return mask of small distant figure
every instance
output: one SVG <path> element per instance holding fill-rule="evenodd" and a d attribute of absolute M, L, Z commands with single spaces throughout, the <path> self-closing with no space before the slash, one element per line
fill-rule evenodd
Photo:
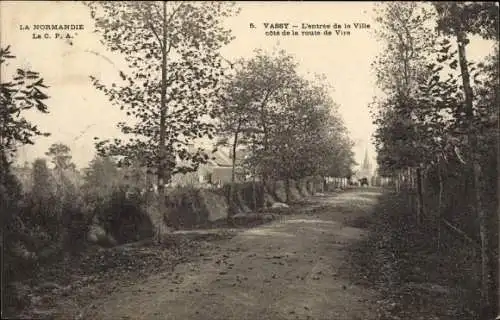
<path fill-rule="evenodd" d="M 364 178 L 360 179 L 360 185 L 363 186 L 369 186 L 368 179 L 366 177 L 362 177 Z"/>
<path fill-rule="evenodd" d="M 357 179 L 351 178 L 348 181 L 348 185 L 351 186 L 359 186 L 359 181 L 355 180 Z"/>

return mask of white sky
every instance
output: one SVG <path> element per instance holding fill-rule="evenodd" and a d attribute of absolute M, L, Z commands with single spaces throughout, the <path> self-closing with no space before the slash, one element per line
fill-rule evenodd
<path fill-rule="evenodd" d="M 42 156 L 52 143 L 61 142 L 70 146 L 77 167 L 84 167 L 94 155 L 93 138 L 117 135 L 116 122 L 124 119 L 121 111 L 109 103 L 103 94 L 92 87 L 88 76 L 93 75 L 109 81 L 118 80 L 118 71 L 123 64 L 121 57 L 107 51 L 99 42 L 99 37 L 93 33 L 93 22 L 87 8 L 80 3 L 59 1 L 41 2 L 1 1 L 0 6 L 0 44 L 10 44 L 13 54 L 17 56 L 14 66 L 28 66 L 41 73 L 50 88 L 48 92 L 51 97 L 47 102 L 51 113 L 47 115 L 37 115 L 33 117 L 39 127 L 52 133 L 50 138 L 38 138 L 35 145 L 25 147 L 19 154 L 21 162 Z M 374 163 L 375 152 L 369 140 L 374 130 L 368 111 L 368 105 L 376 93 L 370 65 L 380 49 L 373 34 L 376 25 L 373 19 L 373 2 L 238 2 L 242 9 L 238 17 L 226 19 L 225 23 L 237 38 L 221 52 L 229 60 L 240 57 L 250 58 L 257 48 L 271 50 L 276 47 L 294 55 L 299 62 L 301 72 L 324 73 L 333 87 L 332 97 L 340 106 L 340 111 L 353 139 L 358 143 L 355 149 L 357 162 L 361 162 L 367 147 Z M 288 37 L 264 35 L 263 22 L 301 24 L 370 23 L 371 29 L 356 29 L 352 25 L 350 36 L 306 36 Z M 83 24 L 85 29 L 79 31 L 71 46 L 61 39 L 32 39 L 32 31 L 21 31 L 19 25 L 46 24 Z M 491 47 L 483 42 L 468 47 L 469 58 L 473 59 L 485 55 Z M 256 29 L 249 29 L 249 23 L 255 23 Z"/>

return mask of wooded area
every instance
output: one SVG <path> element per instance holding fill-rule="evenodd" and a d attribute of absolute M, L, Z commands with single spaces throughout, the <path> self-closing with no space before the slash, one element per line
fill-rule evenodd
<path fill-rule="evenodd" d="M 372 109 L 377 126 L 376 139 L 380 170 L 394 179 L 397 191 L 406 191 L 409 195 L 408 200 L 413 208 L 415 222 L 435 239 L 436 246 L 442 246 L 441 232 L 453 232 L 459 237 L 465 238 L 471 250 L 480 247 L 481 271 L 481 299 L 482 319 L 492 318 L 497 306 L 498 258 L 498 199 L 497 195 L 498 169 L 498 108 L 499 104 L 498 27 L 498 3 L 439 3 L 429 5 L 410 3 L 394 3 L 381 6 L 378 17 L 382 26 L 379 35 L 386 45 L 385 53 L 375 62 L 379 85 L 387 97 L 373 103 Z M 471 36 L 478 36 L 495 42 L 495 52 L 480 62 L 470 62 L 467 57 L 467 45 Z"/>

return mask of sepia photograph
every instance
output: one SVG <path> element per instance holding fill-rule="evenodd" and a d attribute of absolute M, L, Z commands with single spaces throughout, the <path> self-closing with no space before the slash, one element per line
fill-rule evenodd
<path fill-rule="evenodd" d="M 423 1 L 0 1 L 0 145 L 1 319 L 188 320 L 500 320 L 499 233 L 500 204 L 499 107 L 499 2 Z"/>

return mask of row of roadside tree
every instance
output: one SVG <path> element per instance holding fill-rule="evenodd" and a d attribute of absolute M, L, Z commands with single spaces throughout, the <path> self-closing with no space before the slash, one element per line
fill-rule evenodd
<path fill-rule="evenodd" d="M 7 62 L 16 61 L 10 47 L 1 48 L 0 56 L 2 70 L 0 123 L 1 164 L 0 202 L 7 248 L 17 248 L 8 254 L 11 273 L 22 269 L 13 266 L 30 261 L 34 267 L 41 257 L 55 257 L 83 243 L 88 230 L 97 217 L 104 223 L 110 219 L 135 219 L 130 212 L 144 213 L 153 219 L 152 226 L 162 224 L 168 212 L 165 199 L 168 195 L 165 187 L 173 175 L 193 171 L 210 158 L 210 150 L 191 148 L 201 139 L 211 139 L 234 150 L 233 159 L 240 145 L 251 151 L 244 164 L 245 170 L 265 184 L 272 184 L 279 180 L 287 183 L 310 177 L 343 177 L 349 175 L 353 161 L 352 145 L 335 103 L 329 96 L 329 88 L 325 78 L 307 79 L 299 74 L 297 62 L 284 52 L 272 53 L 256 52 L 253 58 L 227 63 L 218 51 L 234 38 L 222 25 L 224 18 L 238 13 L 232 4 L 225 2 L 206 4 L 199 2 L 88 2 L 88 7 L 104 43 L 109 50 L 124 57 L 129 64 L 128 69 L 119 71 L 122 83 L 106 83 L 106 79 L 91 78 L 93 85 L 108 97 L 111 105 L 123 109 L 131 121 L 117 123 L 123 137 L 96 137 L 96 157 L 85 170 L 79 170 L 72 164 L 69 147 L 59 144 L 54 144 L 48 152 L 55 167 L 50 170 L 42 159 L 36 160 L 30 171 L 29 187 L 23 187 L 11 170 L 19 147 L 50 135 L 29 121 L 26 114 L 30 109 L 49 114 L 48 95 L 49 89 L 41 75 L 31 70 L 6 68 Z M 138 203 L 126 202 L 120 193 L 126 193 L 129 186 L 138 187 L 142 169 L 155 176 L 160 201 L 146 203 L 145 213 L 141 205 L 145 202 L 137 198 Z M 151 214 L 150 209 L 161 214 Z"/>
<path fill-rule="evenodd" d="M 437 2 L 433 3 L 390 3 L 380 5 L 378 10 L 379 36 L 386 48 L 374 63 L 379 87 L 385 93 L 385 97 L 374 102 L 372 108 L 377 128 L 375 139 L 378 153 L 378 163 L 382 174 L 392 177 L 398 190 L 407 192 L 414 211 L 415 222 L 435 239 L 436 246 L 444 246 L 441 242 L 443 232 L 450 232 L 463 239 L 471 251 L 479 248 L 480 270 L 476 274 L 480 280 L 481 319 L 492 318 L 497 304 L 498 254 L 498 110 L 499 102 L 498 3 Z M 468 57 L 468 46 L 472 41 L 484 43 L 484 55 L 481 60 L 473 61 Z M 494 49 L 488 52 L 488 45 Z"/>

